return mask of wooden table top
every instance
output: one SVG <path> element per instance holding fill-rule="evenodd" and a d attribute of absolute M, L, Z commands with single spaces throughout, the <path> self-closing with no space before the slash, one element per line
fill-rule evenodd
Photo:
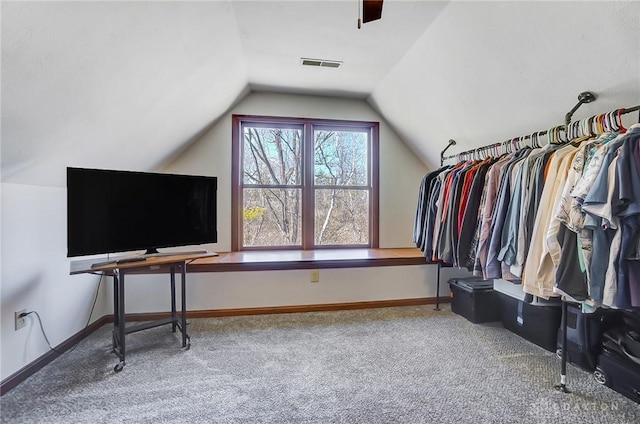
<path fill-rule="evenodd" d="M 218 254 L 214 252 L 187 252 L 183 253 L 177 252 L 174 254 L 165 254 L 154 256 L 155 255 L 122 256 L 108 259 L 102 258 L 72 261 L 70 265 L 70 274 L 76 274 L 94 272 L 109 272 L 118 269 L 155 268 L 159 268 L 164 265 L 168 265 L 176 263 L 187 262 L 203 258 L 217 256 Z"/>

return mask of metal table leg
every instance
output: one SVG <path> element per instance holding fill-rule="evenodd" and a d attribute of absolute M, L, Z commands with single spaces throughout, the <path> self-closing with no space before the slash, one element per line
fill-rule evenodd
<path fill-rule="evenodd" d="M 119 344 L 117 339 L 119 335 L 118 331 L 119 325 L 119 310 L 118 295 L 119 291 L 118 278 L 117 270 L 114 271 L 113 280 L 113 318 L 112 341 L 112 353 L 117 353 L 117 349 L 119 348 Z"/>
<path fill-rule="evenodd" d="M 171 287 L 170 285 L 171 293 L 171 307 L 172 329 L 173 334 L 176 332 L 177 322 L 176 304 L 175 283 L 175 267 L 171 265 L 170 270 L 170 279 Z"/>
<path fill-rule="evenodd" d="M 112 352 L 116 354 L 120 361 L 114 368 L 114 372 L 121 372 L 125 364 L 125 358 L 126 344 L 125 337 L 127 333 L 131 333 L 171 323 L 174 334 L 178 327 L 182 335 L 182 347 L 190 349 L 190 338 L 187 332 L 186 286 L 186 262 L 178 262 L 170 266 L 171 310 L 171 317 L 161 319 L 151 322 L 126 327 L 125 316 L 125 296 L 124 291 L 125 277 L 122 269 L 113 269 L 114 283 L 114 324 L 112 332 Z M 178 316 L 176 304 L 176 282 L 175 280 L 176 266 L 180 267 L 181 275 L 181 311 L 180 316 Z"/>
<path fill-rule="evenodd" d="M 190 348 L 190 338 L 187 333 L 186 310 L 186 262 L 184 262 L 180 265 L 181 271 L 181 301 L 182 305 L 181 314 L 182 338 L 182 347 Z"/>
<path fill-rule="evenodd" d="M 114 367 L 114 372 L 121 372 L 125 364 L 125 353 L 126 349 L 125 336 L 125 319 L 124 288 L 124 273 L 114 269 L 114 327 L 116 343 L 115 352 L 121 361 Z"/>

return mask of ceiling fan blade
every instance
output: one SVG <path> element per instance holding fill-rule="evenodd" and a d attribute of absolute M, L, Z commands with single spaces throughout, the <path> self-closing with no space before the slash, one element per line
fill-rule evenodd
<path fill-rule="evenodd" d="M 380 19 L 382 15 L 383 0 L 363 0 L 363 23 L 365 23 Z"/>

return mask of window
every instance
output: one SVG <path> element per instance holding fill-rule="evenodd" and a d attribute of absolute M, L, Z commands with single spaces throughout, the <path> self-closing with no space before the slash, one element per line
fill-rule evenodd
<path fill-rule="evenodd" d="M 310 249 L 332 247 L 378 247 L 378 123 L 311 119 L 234 115 L 232 121 L 233 160 L 232 191 L 232 250 L 269 249 Z"/>

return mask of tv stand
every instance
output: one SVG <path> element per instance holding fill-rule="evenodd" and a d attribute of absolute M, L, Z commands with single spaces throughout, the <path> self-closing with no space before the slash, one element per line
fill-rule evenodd
<path fill-rule="evenodd" d="M 182 336 L 182 347 L 188 349 L 190 345 L 190 338 L 187 333 L 186 310 L 186 268 L 188 263 L 200 258 L 218 255 L 214 253 L 201 253 L 177 252 L 170 255 L 166 254 L 152 257 L 128 257 L 123 259 L 100 263 L 96 263 L 91 260 L 75 261 L 71 263 L 71 274 L 90 273 L 100 273 L 113 276 L 113 298 L 114 312 L 112 336 L 112 352 L 119 358 L 119 363 L 115 365 L 114 372 L 120 372 L 125 366 L 125 335 L 131 333 L 163 325 L 171 324 L 174 334 L 178 328 Z M 125 275 L 130 272 L 134 273 L 157 272 L 158 270 L 170 273 L 171 312 L 169 317 L 154 321 L 126 327 L 125 308 Z M 176 270 L 181 274 L 181 312 L 177 313 L 176 302 Z"/>

